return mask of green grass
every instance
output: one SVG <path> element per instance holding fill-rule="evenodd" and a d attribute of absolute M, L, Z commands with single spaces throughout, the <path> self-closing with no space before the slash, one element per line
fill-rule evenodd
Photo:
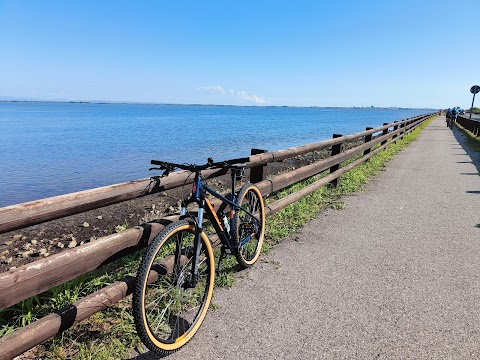
<path fill-rule="evenodd" d="M 97 313 L 61 335 L 49 340 L 34 350 L 34 356 L 49 359 L 120 359 L 126 357 L 136 347 L 144 348 L 136 334 L 130 306 L 131 298 L 127 297 L 101 312 Z M 329 207 L 340 211 L 348 205 L 339 198 L 363 189 L 364 185 L 376 174 L 385 168 L 388 161 L 417 138 L 420 132 L 427 124 L 426 122 L 417 129 L 386 149 L 342 176 L 338 188 L 325 186 L 267 218 L 266 225 L 266 240 L 264 244 L 264 252 L 305 225 L 321 211 Z M 26 300 L 0 312 L 0 337 L 5 335 L 73 302 L 137 270 L 142 254 L 140 252 L 121 259 L 98 270 Z M 234 285 L 235 279 L 234 275 L 237 270 L 237 263 L 232 255 L 223 260 L 220 274 L 216 278 L 215 287 L 230 287 Z M 293 185 L 269 197 L 269 203 L 294 192 L 329 174 L 325 172 L 314 177 Z M 278 269 L 282 265 L 273 261 L 274 269 Z M 211 310 L 217 310 L 219 306 L 212 302 Z M 218 263 L 219 252 L 216 248 L 215 257 Z"/>
<path fill-rule="evenodd" d="M 121 359 L 125 357 L 126 353 L 138 345 L 138 338 L 136 334 L 130 308 L 130 298 L 126 298 L 114 305 L 101 312 L 95 314 L 83 322 L 64 333 L 60 336 L 48 341 L 43 345 L 42 353 L 45 358 L 50 359 Z"/>
<path fill-rule="evenodd" d="M 480 152 L 480 138 L 473 135 L 473 133 L 467 130 L 463 127 L 457 123 L 457 127 L 461 130 L 467 143 L 467 146 L 473 150 L 477 152 Z"/>

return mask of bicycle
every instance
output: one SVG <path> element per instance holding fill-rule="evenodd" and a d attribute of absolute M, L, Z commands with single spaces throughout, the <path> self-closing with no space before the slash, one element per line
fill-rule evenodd
<path fill-rule="evenodd" d="M 164 356 L 177 350 L 188 342 L 196 333 L 204 320 L 212 297 L 215 274 L 215 264 L 212 245 L 202 225 L 205 213 L 221 243 L 221 251 L 218 263 L 218 273 L 222 259 L 228 255 L 234 255 L 242 269 L 247 268 L 254 264 L 260 255 L 264 237 L 265 219 L 265 210 L 262 195 L 255 185 L 247 183 L 236 192 L 236 180 L 241 180 L 244 175 L 245 164 L 239 164 L 234 160 L 215 163 L 210 157 L 205 165 L 183 164 L 152 160 L 151 164 L 160 166 L 150 170 L 164 170 L 163 177 L 176 169 L 188 170 L 195 174 L 190 199 L 183 199 L 181 205 L 180 220 L 167 225 L 149 245 L 140 265 L 133 295 L 133 311 L 137 333 L 144 344 L 152 351 Z M 231 193 L 224 197 L 208 186 L 202 175 L 202 171 L 211 168 L 222 168 L 231 171 Z M 221 204 L 216 212 L 209 198 L 208 193 L 221 200 Z M 198 214 L 193 213 L 187 206 L 195 202 L 198 207 Z M 229 216 L 224 215 L 229 206 Z"/>
<path fill-rule="evenodd" d="M 456 120 L 456 113 L 451 112 L 453 113 L 450 115 L 449 124 L 448 122 L 448 127 L 451 129 L 453 129 L 453 126 Z"/>

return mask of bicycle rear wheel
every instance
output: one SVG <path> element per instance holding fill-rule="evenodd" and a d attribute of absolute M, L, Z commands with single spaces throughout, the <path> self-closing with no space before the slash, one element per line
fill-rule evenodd
<path fill-rule="evenodd" d="M 265 220 L 265 212 L 263 198 L 258 188 L 252 184 L 245 184 L 240 190 L 238 194 L 236 204 L 243 207 L 235 212 L 234 226 L 235 226 L 233 241 L 237 248 L 236 255 L 237 260 L 241 267 L 246 268 L 252 265 L 258 258 L 260 254 L 264 238 Z M 247 210 L 251 215 L 246 212 Z"/>
<path fill-rule="evenodd" d="M 176 350 L 187 343 L 195 334 L 203 321 L 206 314 L 212 297 L 215 271 L 213 251 L 209 240 L 206 235 L 202 233 L 197 285 L 193 288 L 186 286 L 191 277 L 192 265 L 194 254 L 195 225 L 185 219 L 167 226 L 154 240 L 149 246 L 138 271 L 135 289 L 133 295 L 133 311 L 137 332 L 143 343 L 152 351 L 164 355 Z"/>

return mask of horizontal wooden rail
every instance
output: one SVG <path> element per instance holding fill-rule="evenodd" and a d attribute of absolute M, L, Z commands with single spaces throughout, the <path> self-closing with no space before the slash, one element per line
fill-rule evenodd
<path fill-rule="evenodd" d="M 74 267 L 76 263 L 91 260 L 87 265 L 74 268 L 70 276 L 77 277 L 81 273 L 90 271 L 117 256 L 120 250 L 134 250 L 144 246 L 163 228 L 164 224 L 176 220 L 178 216 L 172 216 L 155 223 L 150 223 L 112 235 L 101 238 L 95 241 L 36 262 L 21 267 L 0 275 L 0 305 L 13 304 L 17 302 L 7 301 L 7 297 L 14 296 L 29 297 L 21 291 L 22 286 L 27 288 L 31 286 L 34 293 L 38 293 L 54 286 L 51 282 L 47 284 L 41 278 L 46 277 L 50 279 L 56 273 L 63 275 L 70 267 Z M 0 359 L 14 357 L 57 334 L 97 312 L 131 294 L 135 279 L 132 275 L 124 279 L 102 289 L 53 314 L 51 314 L 0 339 Z M 299 181 L 318 173 L 330 167 L 332 163 L 339 163 L 362 152 L 367 148 L 383 142 L 379 147 L 358 159 L 297 192 L 275 202 L 267 208 L 267 215 L 272 214 L 323 186 L 373 156 L 398 139 L 396 135 L 402 137 L 412 131 L 430 116 L 426 116 L 413 122 L 407 122 L 395 131 L 380 136 L 369 142 L 351 149 L 335 157 L 322 160 L 320 165 L 313 164 L 305 166 L 306 170 L 297 171 L 295 175 L 283 174 L 257 184 L 261 190 L 264 196 Z M 56 281 L 65 281 L 57 276 Z M 99 251 L 104 255 L 98 256 Z"/>
<path fill-rule="evenodd" d="M 279 161 L 296 156 L 305 154 L 310 152 L 323 150 L 332 147 L 332 146 L 344 143 L 348 141 L 353 141 L 366 136 L 374 134 L 381 131 L 387 130 L 397 124 L 392 123 L 380 127 L 346 136 L 339 137 L 315 143 L 300 146 L 268 153 L 251 156 L 248 166 L 250 167 L 267 164 L 272 162 Z M 424 118 L 430 115 L 421 115 L 413 118 L 401 121 L 398 124 L 410 124 Z"/>
<path fill-rule="evenodd" d="M 189 173 L 184 171 L 180 171 L 171 174 L 165 178 L 156 177 L 117 184 L 29 202 L 0 208 L 0 233 L 6 232 L 51 220 L 75 214 L 148 195 L 158 192 L 178 187 L 193 181 L 191 178 L 187 180 Z M 250 156 L 246 167 L 250 168 L 314 151 L 325 149 L 334 145 L 358 139 L 392 127 L 392 123 L 374 129 L 320 142 L 278 151 Z M 225 170 L 216 169 L 204 171 L 205 177 L 212 178 L 225 174 Z M 422 115 L 394 124 L 408 124 L 419 120 L 428 115 Z"/>
<path fill-rule="evenodd" d="M 471 132 L 474 136 L 479 137 L 480 137 L 480 121 L 473 119 L 469 119 L 465 117 L 461 116 L 457 116 L 457 123 L 467 130 Z"/>
<path fill-rule="evenodd" d="M 171 174 L 167 177 L 162 178 L 156 177 L 97 188 L 89 190 L 58 196 L 0 208 L 0 233 L 10 231 L 51 220 L 79 213 L 124 201 L 133 199 L 158 192 L 174 188 L 193 182 L 189 172 L 185 171 L 180 171 Z M 205 178 L 211 178 L 223 175 L 227 172 L 223 169 L 214 169 L 204 171 Z"/>
<path fill-rule="evenodd" d="M 27 298 L 38 294 L 96 269 L 103 264 L 108 263 L 118 253 L 127 249 L 134 251 L 146 246 L 147 242 L 163 228 L 162 224 L 151 223 L 139 226 L 118 233 L 103 237 L 75 248 L 66 250 L 48 257 L 19 267 L 0 274 L 0 310 Z"/>

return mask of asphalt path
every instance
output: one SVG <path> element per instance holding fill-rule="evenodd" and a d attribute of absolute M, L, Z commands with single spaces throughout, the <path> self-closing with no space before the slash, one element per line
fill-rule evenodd
<path fill-rule="evenodd" d="M 447 129 L 444 117 L 439 117 L 427 126 L 416 141 L 389 163 L 388 168 L 368 184 L 365 191 L 343 198 L 347 205 L 343 211 L 329 210 L 321 214 L 306 227 L 279 245 L 252 268 L 238 274 L 237 284 L 229 289 L 216 289 L 214 303 L 220 308 L 208 314 L 201 329 L 189 343 L 167 359 L 463 359 L 480 359 L 480 154 L 469 150 L 460 131 Z M 134 358 L 153 359 L 149 353 Z"/>

